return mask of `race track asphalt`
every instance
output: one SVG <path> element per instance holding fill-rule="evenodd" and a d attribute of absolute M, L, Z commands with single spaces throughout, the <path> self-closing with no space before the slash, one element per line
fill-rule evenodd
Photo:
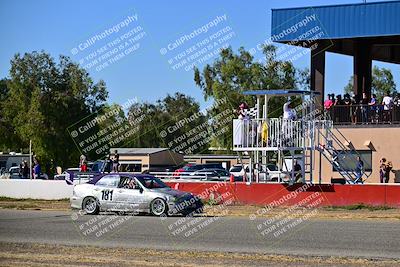
<path fill-rule="evenodd" d="M 166 249 L 230 252 L 248 252 L 299 255 L 334 256 L 346 256 L 372 258 L 385 258 L 400 259 L 400 222 L 395 220 L 324 220 L 304 218 L 303 220 L 293 220 L 289 221 L 284 218 L 278 218 L 274 221 L 263 218 L 257 218 L 253 220 L 243 217 L 197 217 L 193 218 L 169 217 L 164 219 L 148 216 L 124 216 L 108 215 L 88 216 L 73 212 L 0 210 L 0 241 L 11 242 L 27 242 L 72 245 L 92 245 L 97 246 Z"/>

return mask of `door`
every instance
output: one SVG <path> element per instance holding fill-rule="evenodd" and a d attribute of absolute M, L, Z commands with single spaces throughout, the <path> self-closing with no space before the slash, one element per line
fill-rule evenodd
<path fill-rule="evenodd" d="M 95 197 L 99 200 L 101 209 L 104 210 L 112 210 L 116 203 L 115 192 L 116 194 L 116 189 L 118 189 L 118 185 L 120 181 L 120 179 L 119 175 L 107 175 L 103 177 L 95 184 L 93 193 Z"/>
<path fill-rule="evenodd" d="M 130 211 L 134 211 L 138 209 L 140 201 L 143 195 L 143 192 L 135 179 L 131 177 L 125 176 L 121 176 L 120 179 L 120 183 L 115 193 L 115 200 L 121 210 Z"/>

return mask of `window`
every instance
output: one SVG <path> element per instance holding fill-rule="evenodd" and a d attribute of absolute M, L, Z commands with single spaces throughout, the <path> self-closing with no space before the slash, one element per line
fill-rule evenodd
<path fill-rule="evenodd" d="M 364 163 L 364 171 L 368 171 L 368 172 L 372 171 L 372 151 L 370 150 L 359 150 L 355 151 L 349 151 L 345 152 L 341 151 L 338 151 L 338 158 L 337 160 L 340 166 L 346 171 L 353 171 L 356 169 L 357 159 L 358 154 Z M 333 171 L 339 171 L 335 165 L 331 165 L 333 166 Z"/>
<path fill-rule="evenodd" d="M 121 179 L 118 187 L 121 188 L 131 189 L 135 189 L 136 185 L 135 179 L 132 178 L 127 176 L 121 176 Z"/>
<path fill-rule="evenodd" d="M 159 179 L 154 177 L 146 176 L 148 177 L 136 177 L 144 187 L 151 189 L 156 188 L 167 188 L 168 186 L 163 182 Z"/>
<path fill-rule="evenodd" d="M 110 187 L 117 187 L 119 183 L 120 179 L 119 175 L 107 175 L 102 178 L 96 183 L 97 186 Z"/>

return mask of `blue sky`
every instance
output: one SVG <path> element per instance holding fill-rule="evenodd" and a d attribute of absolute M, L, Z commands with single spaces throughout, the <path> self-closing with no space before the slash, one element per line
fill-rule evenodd
<path fill-rule="evenodd" d="M 217 37 L 220 45 L 231 45 L 235 51 L 242 45 L 246 49 L 252 48 L 270 36 L 271 18 L 271 8 L 277 8 L 361 2 L 344 0 L 308 0 L 232 1 L 213 1 L 209 0 L 197 1 L 106 1 L 102 0 L 70 1 L 62 1 L 40 0 L 36 1 L 2 0 L 0 4 L 0 34 L 3 38 L 0 44 L 0 77 L 7 77 L 10 66 L 10 60 L 14 54 L 43 50 L 56 57 L 61 54 L 71 56 L 73 60 L 91 65 L 89 72 L 96 81 L 100 79 L 105 80 L 110 94 L 110 102 L 123 103 L 135 97 L 143 101 L 154 101 L 177 91 L 192 96 L 205 105 L 201 91 L 193 83 L 193 72 L 184 70 L 190 60 L 189 55 L 194 59 L 202 60 L 195 63 L 201 68 L 207 63 L 211 63 L 215 56 L 206 56 L 219 49 L 217 45 L 195 59 L 192 47 L 196 46 L 197 52 L 208 47 L 203 43 L 198 42 L 211 38 L 214 33 L 221 33 L 214 36 L 214 45 Z M 326 93 L 341 93 L 352 72 L 352 57 L 328 53 L 326 67 Z M 195 35 L 176 48 L 173 48 L 175 41 L 184 36 L 193 33 L 204 25 L 219 18 L 218 25 L 210 26 L 208 31 Z M 109 32 L 89 47 L 84 48 L 85 41 L 112 28 L 116 25 L 120 25 L 119 32 Z M 379 66 L 390 68 L 395 77 L 396 84 L 400 84 L 399 66 L 391 64 L 373 62 Z M 300 68 L 309 67 L 309 56 L 303 56 L 294 62 L 295 66 Z M 127 20 L 130 16 L 132 21 L 122 27 L 119 23 Z M 100 67 L 106 60 L 111 60 L 107 66 Z M 131 37 L 137 37 L 136 41 L 126 42 Z M 132 35 L 126 37 L 122 36 L 130 30 Z M 165 55 L 160 54 L 162 49 L 166 49 Z M 72 52 L 74 48 L 78 50 L 77 55 Z M 126 44 L 116 50 L 118 45 Z M 137 14 L 137 20 L 132 19 Z"/>

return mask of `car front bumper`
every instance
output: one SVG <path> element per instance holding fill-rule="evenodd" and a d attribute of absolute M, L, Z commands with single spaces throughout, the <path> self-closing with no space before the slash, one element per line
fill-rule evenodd
<path fill-rule="evenodd" d="M 168 203 L 169 209 L 169 215 L 180 214 L 186 214 L 191 213 L 193 212 L 198 214 L 203 212 L 203 207 L 204 205 L 199 198 L 192 198 L 195 200 L 187 199 L 174 203 Z"/>
<path fill-rule="evenodd" d="M 76 196 L 72 196 L 70 199 L 71 208 L 76 209 L 82 209 L 82 200 L 84 200 L 80 197 Z"/>

